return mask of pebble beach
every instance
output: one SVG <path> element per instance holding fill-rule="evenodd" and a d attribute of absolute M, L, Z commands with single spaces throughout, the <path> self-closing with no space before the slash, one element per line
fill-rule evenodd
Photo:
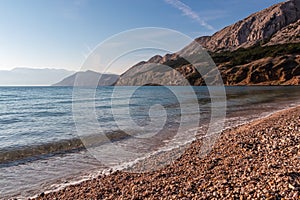
<path fill-rule="evenodd" d="M 193 142 L 178 159 L 171 164 L 164 167 L 158 170 L 145 173 L 133 173 L 122 171 L 116 171 L 108 175 L 102 175 L 96 178 L 73 185 L 68 186 L 58 191 L 39 194 L 36 199 L 152 199 L 268 199 L 300 199 L 300 106 L 294 108 L 290 108 L 286 110 L 277 112 L 267 117 L 253 121 L 253 122 L 228 129 L 222 132 L 218 140 L 214 145 L 212 151 L 204 157 L 199 156 L 199 150 L 202 144 L 200 139 Z"/>

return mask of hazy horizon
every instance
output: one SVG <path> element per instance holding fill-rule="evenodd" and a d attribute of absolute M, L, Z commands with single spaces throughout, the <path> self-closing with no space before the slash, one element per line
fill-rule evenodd
<path fill-rule="evenodd" d="M 33 68 L 21 67 L 17 67 L 10 70 L 1 70 L 0 68 L 0 87 L 8 87 L 13 86 L 11 87 L 25 86 L 23 87 L 30 86 L 51 86 L 69 77 L 78 72 L 84 72 L 89 71 L 83 69 L 79 71 L 72 71 L 63 69 L 47 68 Z M 120 74 L 116 74 L 106 73 L 107 74 L 115 75 L 119 75 Z"/>
<path fill-rule="evenodd" d="M 14 1 L 4 1 L 0 3 L 1 42 L 0 51 L 0 74 L 18 68 L 43 69 L 61 69 L 71 71 L 85 71 L 86 69 L 81 69 L 87 58 L 99 44 L 117 34 L 133 29 L 147 27 L 159 27 L 176 31 L 193 39 L 200 36 L 211 35 L 219 30 L 244 18 L 253 13 L 282 1 L 276 0 L 268 0 L 261 2 L 252 2 L 248 4 L 235 0 L 223 2 L 215 0 L 208 1 L 176 0 L 166 0 L 144 1 L 133 0 L 120 2 L 115 0 L 107 2 L 103 1 L 86 0 L 64 1 L 57 0 L 49 1 L 42 1 L 32 0 L 26 1 L 16 0 Z M 130 67 L 157 54 L 162 55 L 166 53 L 152 50 L 140 52 L 134 55 L 128 56 L 116 65 L 108 69 L 105 73 L 122 74 Z M 103 69 L 96 68 L 90 69 L 102 73 Z M 162 36 L 158 34 L 155 38 L 157 42 Z M 103 57 L 107 58 L 111 52 L 107 52 Z M 173 38 L 176 43 L 180 43 L 177 39 Z M 129 8 L 134 6 L 134 10 Z M 106 65 L 101 67 L 106 69 Z"/>

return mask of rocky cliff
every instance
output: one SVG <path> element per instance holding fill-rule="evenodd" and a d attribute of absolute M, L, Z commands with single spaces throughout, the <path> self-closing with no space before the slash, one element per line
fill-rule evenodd
<path fill-rule="evenodd" d="M 300 0 L 292 0 L 290 1 L 286 1 L 275 5 L 261 11 L 253 14 L 246 18 L 236 23 L 225 28 L 211 36 L 200 37 L 196 39 L 201 45 L 211 51 L 230 50 L 234 50 L 242 47 L 246 48 L 254 45 L 269 39 L 276 33 L 282 29 L 293 23 L 297 22 L 300 18 Z M 272 44 L 277 44 L 278 42 L 282 42 L 280 37 L 272 38 Z"/>
<path fill-rule="evenodd" d="M 299 43 L 300 41 L 300 20 L 298 20 L 298 21 L 287 26 L 282 29 L 273 35 L 271 39 L 265 44 L 267 45 L 272 45 L 290 43 Z"/>
<path fill-rule="evenodd" d="M 221 71 L 224 84 L 229 85 L 300 85 L 300 55 L 286 55 L 284 56 L 272 57 L 268 57 L 253 61 L 247 64 L 242 65 L 233 67 Z"/>
<path fill-rule="evenodd" d="M 192 43 L 176 53 L 163 56 L 157 55 L 151 58 L 147 61 L 142 61 L 131 68 L 122 75 L 116 85 L 144 85 L 151 81 L 165 85 L 185 85 L 187 82 L 179 81 L 177 71 L 188 80 L 189 84 L 196 85 L 204 85 L 206 84 L 203 78 L 194 66 L 178 55 L 196 55 L 194 51 L 195 42 L 201 44 L 210 54 L 221 74 L 224 84 L 229 85 L 300 85 L 300 63 L 299 59 L 300 53 L 300 0 L 290 0 L 275 5 L 254 14 L 232 25 L 225 28 L 211 36 L 199 37 Z M 171 70 L 160 69 L 163 64 L 177 70 Z M 135 73 L 140 75 L 136 76 L 131 76 Z M 170 71 L 176 71 L 175 73 Z"/>

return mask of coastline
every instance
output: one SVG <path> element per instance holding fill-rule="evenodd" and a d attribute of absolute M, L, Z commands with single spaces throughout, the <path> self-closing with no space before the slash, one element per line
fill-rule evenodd
<path fill-rule="evenodd" d="M 200 199 L 213 198 L 244 198 L 248 197 L 255 198 L 299 198 L 300 184 L 300 149 L 299 141 L 300 135 L 300 106 L 297 106 L 276 112 L 264 117 L 242 125 L 224 130 L 211 152 L 203 158 L 199 157 L 198 151 L 202 141 L 196 140 L 188 147 L 183 155 L 173 163 L 157 171 L 145 173 L 132 173 L 117 171 L 109 175 L 102 175 L 96 178 L 84 181 L 75 185 L 70 185 L 60 190 L 41 194 L 35 199 L 84 199 L 88 198 L 97 199 L 108 199 L 155 198 L 188 198 Z"/>

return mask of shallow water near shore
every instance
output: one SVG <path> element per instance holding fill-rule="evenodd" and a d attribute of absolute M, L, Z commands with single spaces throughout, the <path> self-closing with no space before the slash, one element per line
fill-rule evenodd
<path fill-rule="evenodd" d="M 106 169 L 104 165 L 94 158 L 83 146 L 78 136 L 72 114 L 72 104 L 80 104 L 85 105 L 86 102 L 94 101 L 94 99 L 82 99 L 76 100 L 72 99 L 72 88 L 68 87 L 1 87 L 0 92 L 0 125 L 0 198 L 9 198 L 13 197 L 24 198 L 49 190 L 56 189 L 60 186 L 75 181 L 91 178 Z M 263 117 L 273 112 L 300 104 L 300 87 L 296 86 L 282 87 L 261 87 L 226 87 L 227 101 L 227 117 L 225 127 L 230 127 Z M 180 113 L 180 106 L 189 106 L 191 95 L 186 93 L 185 87 L 170 87 L 186 98 L 180 104 L 171 93 L 167 93 L 163 87 L 143 87 L 132 98 L 131 104 L 132 110 L 132 116 L 141 126 L 149 122 L 149 105 L 160 104 L 169 111 L 167 126 L 176 127 Z M 113 87 L 103 87 L 96 90 L 95 110 L 99 126 L 115 140 L 125 140 L 115 123 L 111 111 L 111 104 Z M 198 127 L 190 127 L 200 131 L 208 122 L 210 117 L 211 99 L 206 87 L 194 87 L 197 96 L 201 114 L 201 120 Z M 121 95 L 115 102 L 119 102 L 116 108 L 121 110 L 128 106 L 122 103 Z M 192 120 L 198 113 L 190 111 L 189 116 Z M 118 117 L 122 124 L 126 124 L 126 117 Z M 96 133 L 92 131 L 85 133 L 87 137 L 92 136 Z M 148 97 L 150 92 L 154 98 Z M 127 87 L 122 87 L 125 92 Z"/>

